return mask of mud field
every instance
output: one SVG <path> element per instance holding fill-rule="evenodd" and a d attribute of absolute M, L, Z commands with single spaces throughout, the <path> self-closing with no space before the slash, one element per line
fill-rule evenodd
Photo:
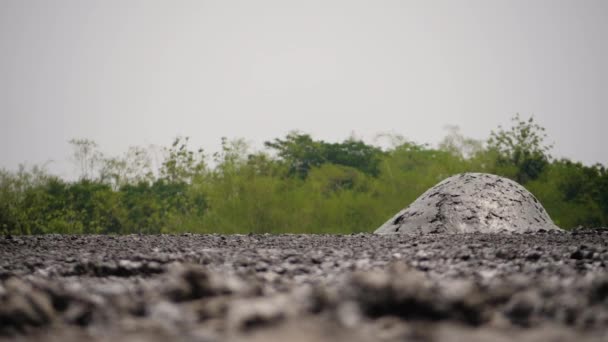
<path fill-rule="evenodd" d="M 573 233 L 545 232 L 518 235 L 446 234 L 380 236 L 368 234 L 341 236 L 311 235 L 285 235 L 71 236 L 0 237 L 0 340 L 105 341 L 364 341 L 608 341 L 608 230 L 581 230 Z"/>

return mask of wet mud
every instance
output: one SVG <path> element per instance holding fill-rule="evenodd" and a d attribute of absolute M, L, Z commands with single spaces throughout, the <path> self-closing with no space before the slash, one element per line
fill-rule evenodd
<path fill-rule="evenodd" d="M 608 230 L 588 229 L 571 232 L 550 231 L 521 234 L 466 234 L 386 235 L 362 234 L 343 236 L 317 235 L 245 235 L 67 236 L 63 235 L 0 237 L 0 340 L 35 341 L 166 341 L 443 341 L 608 341 Z"/>

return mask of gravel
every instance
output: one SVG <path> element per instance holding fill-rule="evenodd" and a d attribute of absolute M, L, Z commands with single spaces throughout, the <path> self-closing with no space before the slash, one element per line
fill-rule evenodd
<path fill-rule="evenodd" d="M 324 235 L 180 235 L 77 236 L 61 235 L 0 237 L 0 340 L 99 341 L 158 341 L 170 339 L 177 341 L 371 341 L 572 341 L 604 341 L 608 339 L 608 230 L 588 229 L 571 232 L 550 231 L 521 234 L 469 234 L 385 235 L 363 234 L 342 236 Z"/>

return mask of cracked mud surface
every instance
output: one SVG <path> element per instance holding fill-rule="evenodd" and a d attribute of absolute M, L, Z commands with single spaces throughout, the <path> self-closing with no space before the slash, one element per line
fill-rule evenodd
<path fill-rule="evenodd" d="M 475 234 L 381 235 L 365 234 L 342 236 L 310 235 L 253 235 L 61 236 L 0 237 L 0 340 L 103 341 L 158 341 L 170 339 L 177 341 L 422 341 L 606 341 L 608 337 L 608 230 L 581 230 L 573 233 L 547 232 L 524 234 Z"/>
<path fill-rule="evenodd" d="M 558 230 L 539 201 L 529 191 L 519 184 L 509 179 L 492 174 L 478 173 L 462 173 L 445 179 L 425 192 L 410 205 L 398 213 L 375 231 L 380 234 L 415 233 L 469 233 L 480 232 L 487 233 L 510 232 L 520 232 L 544 230 Z"/>

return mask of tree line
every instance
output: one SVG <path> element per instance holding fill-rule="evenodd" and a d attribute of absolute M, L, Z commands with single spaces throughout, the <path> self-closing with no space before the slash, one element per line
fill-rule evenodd
<path fill-rule="evenodd" d="M 397 135 L 384 136 L 392 145 L 386 149 L 371 145 L 353 137 L 334 143 L 316 139 L 299 131 L 266 142 L 264 151 L 253 151 L 243 139 L 222 140 L 221 151 L 209 156 L 201 149 L 191 149 L 188 138 L 176 138 L 172 145 L 155 152 L 139 147 L 130 148 L 122 157 L 105 157 L 94 141 L 83 139 L 70 140 L 80 175 L 78 180 L 68 181 L 52 175 L 40 167 L 22 168 L 15 172 L 0 170 L 0 234 L 76 233 L 116 234 L 137 233 L 347 233 L 371 231 L 442 179 L 461 172 L 486 172 L 508 177 L 522 184 L 541 201 L 558 226 L 567 229 L 579 226 L 604 227 L 608 225 L 608 170 L 601 164 L 589 166 L 566 159 L 553 159 L 544 129 L 533 118 L 523 119 L 517 114 L 508 128 L 498 127 L 485 142 L 465 137 L 454 127 L 437 147 L 415 143 Z"/>

